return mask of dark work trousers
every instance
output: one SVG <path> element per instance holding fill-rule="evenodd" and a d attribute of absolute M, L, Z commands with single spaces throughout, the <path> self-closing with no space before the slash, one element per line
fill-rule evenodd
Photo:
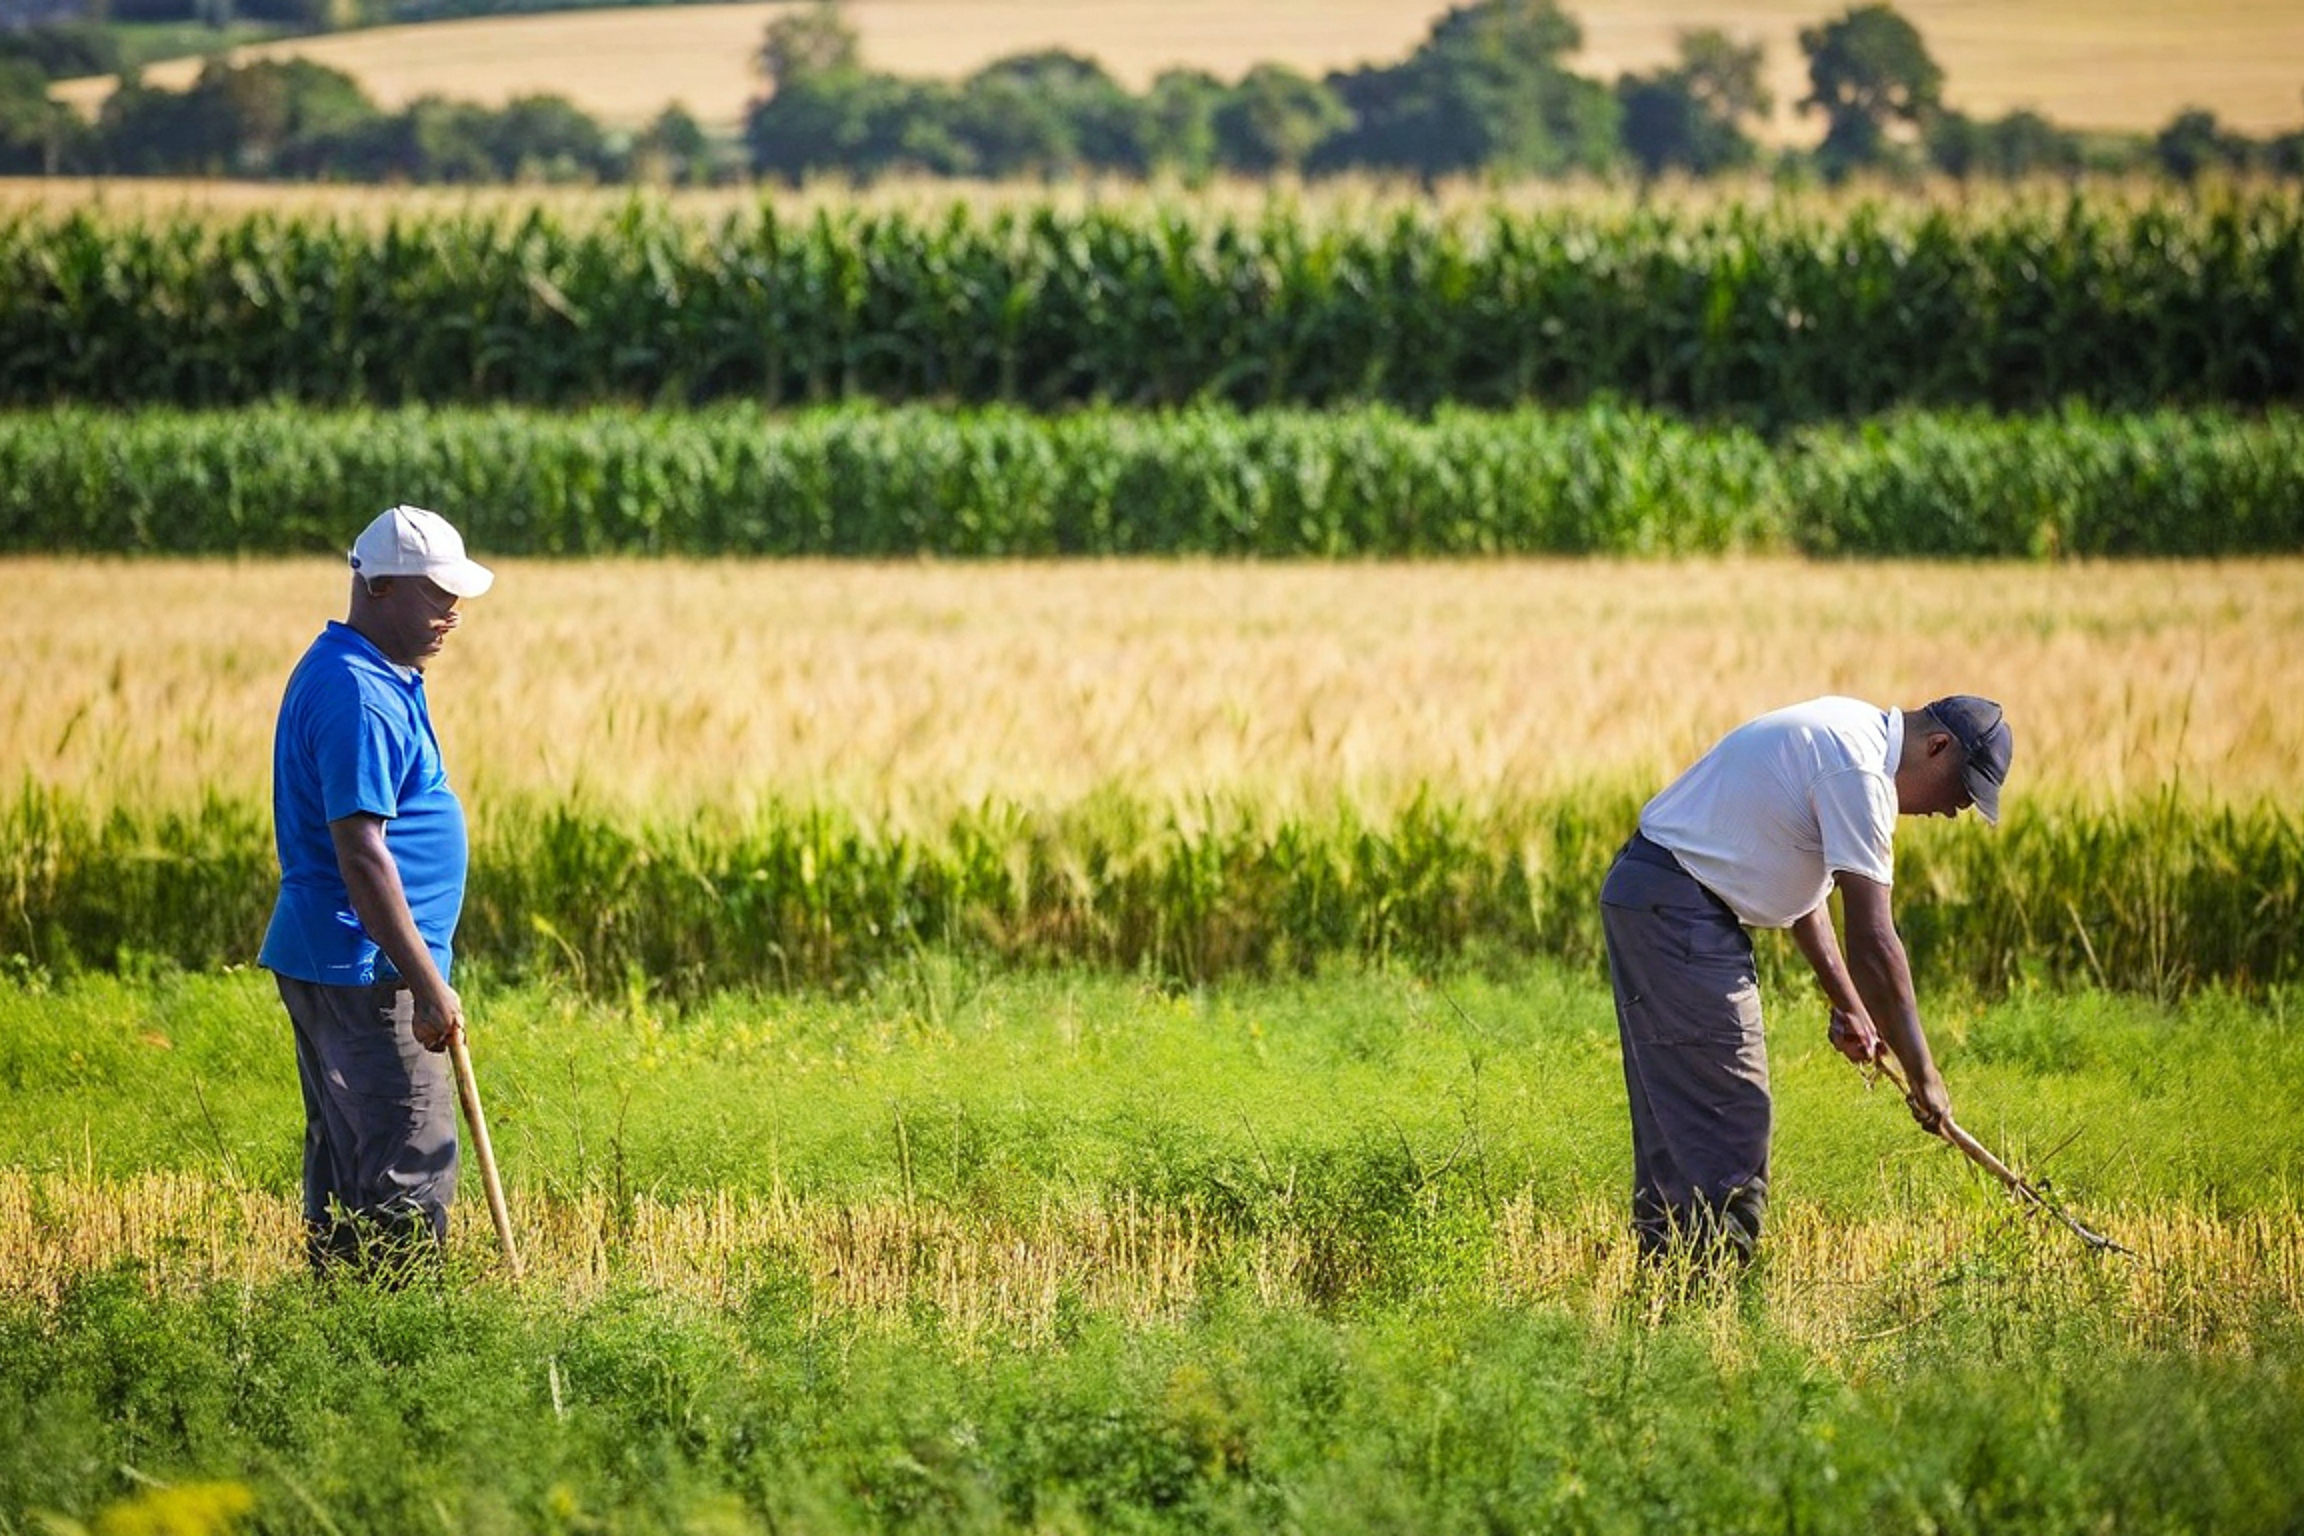
<path fill-rule="evenodd" d="M 1727 905 L 1686 871 L 1668 851 L 1637 833 L 1619 854 L 1602 888 L 1602 917 L 1630 1104 L 1634 1167 L 1633 1223 L 1643 1254 L 1658 1255 L 1680 1245 L 1749 1258 L 1760 1236 L 1766 1201 L 1772 1116 L 1759 994 L 1750 938 Z"/>
<path fill-rule="evenodd" d="M 436 1251 L 445 1238 L 457 1177 L 456 1099 L 445 1054 L 426 1051 L 413 1037 L 413 995 L 396 981 L 357 987 L 333 987 L 277 975 L 276 981 L 291 1019 L 306 1116 L 303 1189 L 308 1255 L 316 1270 L 341 1261 L 363 1268 Z"/>

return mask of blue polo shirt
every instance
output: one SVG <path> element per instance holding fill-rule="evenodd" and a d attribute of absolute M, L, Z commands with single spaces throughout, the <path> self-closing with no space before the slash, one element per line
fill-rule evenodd
<path fill-rule="evenodd" d="M 358 923 L 337 861 L 328 823 L 362 812 L 385 818 L 386 845 L 396 865 L 415 924 L 444 978 L 449 974 L 467 870 L 467 832 L 461 805 L 449 786 L 418 671 L 396 668 L 368 639 L 346 624 L 332 621 L 309 648 L 289 679 L 276 725 L 273 790 L 276 843 L 282 874 L 280 891 L 260 955 L 260 964 L 282 975 L 325 985 L 360 986 L 393 976 L 393 966 Z"/>

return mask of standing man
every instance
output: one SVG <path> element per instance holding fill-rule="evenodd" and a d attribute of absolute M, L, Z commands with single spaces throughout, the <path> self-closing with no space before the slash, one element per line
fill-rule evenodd
<path fill-rule="evenodd" d="M 276 726 L 273 799 L 281 888 L 259 959 L 275 976 L 292 1024 L 306 1115 L 303 1185 L 308 1255 L 315 1268 L 435 1252 L 445 1238 L 457 1173 L 456 1098 L 442 1054 L 462 1022 L 460 1000 L 448 981 L 468 862 L 465 816 L 446 776 L 426 704 L 423 671 L 461 621 L 459 602 L 488 591 L 493 573 L 468 558 L 456 529 L 432 511 L 396 505 L 368 524 L 349 555 L 353 576 L 347 621 L 331 622 L 305 653 L 288 683 Z"/>
<path fill-rule="evenodd" d="M 1914 1117 L 1933 1133 L 1951 1112 L 1925 1037 L 1905 951 L 1891 916 L 1892 841 L 1897 815 L 1954 815 L 1971 804 L 1994 825 L 2014 745 L 1998 704 L 1958 694 L 1910 712 L 1829 696 L 1760 716 L 1730 733 L 1642 810 L 1638 830 L 1618 855 L 1600 894 L 1630 1104 L 1634 1155 L 1633 1225 L 1644 1254 L 1658 1254 L 1680 1241 L 1749 1258 L 1759 1238 L 1766 1202 L 1772 1117 L 1759 996 L 1748 927 L 1789 928 L 1831 1002 L 1831 1042 L 1854 1061 L 1866 1062 L 1891 1049 L 1907 1074 Z M 1839 889 L 1849 936 L 1844 958 L 1826 901 Z"/>

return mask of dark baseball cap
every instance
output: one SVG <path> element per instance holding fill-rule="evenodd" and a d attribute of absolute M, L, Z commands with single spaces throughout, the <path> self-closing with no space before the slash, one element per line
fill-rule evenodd
<path fill-rule="evenodd" d="M 1959 742 L 1965 754 L 1963 773 L 1965 786 L 1978 811 L 1989 825 L 1999 821 L 1999 796 L 2012 760 L 2014 738 L 1999 703 L 1972 695 L 1952 695 L 1937 700 L 1927 706 L 1927 713 Z"/>

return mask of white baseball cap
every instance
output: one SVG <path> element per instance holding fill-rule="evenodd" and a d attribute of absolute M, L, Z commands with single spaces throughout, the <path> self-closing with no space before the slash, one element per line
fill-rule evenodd
<path fill-rule="evenodd" d="M 349 556 L 350 567 L 364 579 L 405 576 L 423 576 L 458 598 L 475 598 L 487 592 L 495 579 L 493 571 L 467 558 L 463 541 L 456 529 L 437 513 L 410 505 L 397 505 L 378 515 L 360 534 Z"/>

